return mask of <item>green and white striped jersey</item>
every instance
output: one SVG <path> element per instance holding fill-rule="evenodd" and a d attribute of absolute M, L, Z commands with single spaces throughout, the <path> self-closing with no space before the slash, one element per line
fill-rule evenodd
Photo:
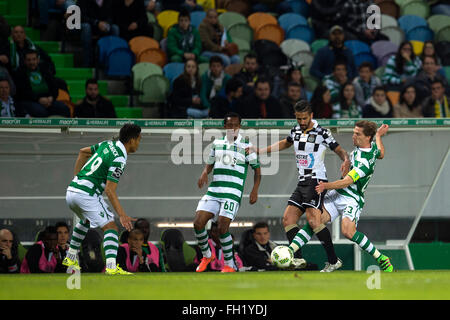
<path fill-rule="evenodd" d="M 104 141 L 96 145 L 91 146 L 91 151 L 93 155 L 74 178 L 70 184 L 67 190 L 91 195 L 91 196 L 95 194 L 100 195 L 102 194 L 106 185 L 106 181 L 109 180 L 118 183 L 120 178 L 123 173 L 126 164 L 127 154 L 125 147 L 120 141 Z"/>
<path fill-rule="evenodd" d="M 376 161 L 380 155 L 380 151 L 377 147 L 376 143 L 372 142 L 370 148 L 356 148 L 352 151 L 351 158 L 351 166 L 350 171 L 348 174 L 353 180 L 353 184 L 343 189 L 338 189 L 337 192 L 343 196 L 355 199 L 358 203 L 361 209 L 364 207 L 364 193 L 374 172 Z"/>
<path fill-rule="evenodd" d="M 207 162 L 209 164 L 214 164 L 213 173 L 213 179 L 208 188 L 206 195 L 209 196 L 222 199 L 234 200 L 240 204 L 242 197 L 249 164 L 254 169 L 261 167 L 260 166 L 257 155 L 253 152 L 247 155 L 245 150 L 253 145 L 248 141 L 244 141 L 240 134 L 237 138 L 233 143 L 229 143 L 226 137 L 214 140 Z"/>

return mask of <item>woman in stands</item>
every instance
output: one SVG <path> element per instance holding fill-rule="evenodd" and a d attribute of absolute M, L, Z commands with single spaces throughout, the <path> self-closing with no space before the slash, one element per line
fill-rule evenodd
<path fill-rule="evenodd" d="M 354 85 L 350 82 L 346 82 L 342 87 L 340 91 L 339 102 L 333 105 L 333 118 L 361 118 L 361 114 L 362 114 L 360 106 L 356 102 L 355 90 Z"/>
<path fill-rule="evenodd" d="M 371 98 L 369 98 L 368 103 L 363 107 L 362 114 L 362 118 L 393 118 L 393 108 L 391 103 L 387 95 L 386 89 L 382 85 L 375 88 Z"/>
<path fill-rule="evenodd" d="M 389 91 L 400 91 L 400 86 L 404 83 L 409 79 L 417 75 L 422 67 L 422 63 L 421 59 L 414 54 L 413 47 L 409 41 L 404 41 L 400 46 L 398 52 L 394 55 L 390 57 L 385 68 L 384 74 L 382 78 L 383 84 L 387 86 Z"/>
<path fill-rule="evenodd" d="M 326 118 L 331 119 L 333 113 L 331 101 L 331 95 L 330 91 L 327 87 L 323 85 L 319 85 L 315 89 L 311 99 L 311 104 L 313 111 L 314 117 L 315 119 Z"/>
<path fill-rule="evenodd" d="M 436 52 L 434 44 L 435 43 L 431 40 L 429 40 L 424 42 L 423 50 L 421 56 L 422 63 L 424 62 L 424 58 L 427 56 L 431 56 L 435 57 L 437 64 L 438 65 L 439 65 L 440 67 L 441 63 L 440 59 Z"/>
<path fill-rule="evenodd" d="M 404 87 L 401 92 L 400 96 L 399 103 L 394 106 L 393 113 L 394 118 L 419 118 L 423 117 L 422 106 L 417 99 L 416 90 L 415 86 L 411 84 Z"/>
<path fill-rule="evenodd" d="M 170 98 L 172 112 L 172 116 L 176 118 L 207 118 L 209 111 L 209 109 L 202 106 L 200 96 L 201 83 L 198 71 L 198 66 L 196 60 L 189 60 L 185 62 L 184 71 L 180 76 L 176 78 L 173 84 L 173 89 Z"/>

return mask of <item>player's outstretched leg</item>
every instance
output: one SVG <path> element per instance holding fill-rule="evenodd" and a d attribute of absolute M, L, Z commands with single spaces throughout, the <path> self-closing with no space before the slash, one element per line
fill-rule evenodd
<path fill-rule="evenodd" d="M 103 244 L 106 262 L 105 274 L 110 275 L 131 275 L 132 273 L 126 271 L 119 267 L 119 266 L 116 262 L 117 253 L 119 245 L 119 240 L 117 231 L 113 226 L 108 224 L 108 225 L 104 227 L 104 239 Z"/>
<path fill-rule="evenodd" d="M 203 256 L 198 267 L 197 266 L 196 272 L 201 272 L 205 271 L 208 265 L 216 258 L 214 254 L 210 249 L 208 241 L 209 237 L 207 232 L 205 228 L 206 223 L 214 216 L 212 213 L 204 211 L 197 211 L 196 216 L 194 222 L 194 228 L 195 234 L 198 244 Z"/>
<path fill-rule="evenodd" d="M 89 229 L 90 225 L 89 221 L 87 219 L 86 221 L 80 220 L 74 228 L 70 242 L 68 251 L 67 255 L 61 264 L 68 267 L 68 273 L 70 269 L 74 269 L 81 270 L 79 265 L 77 256 L 80 249 L 81 244 L 85 237 Z"/>

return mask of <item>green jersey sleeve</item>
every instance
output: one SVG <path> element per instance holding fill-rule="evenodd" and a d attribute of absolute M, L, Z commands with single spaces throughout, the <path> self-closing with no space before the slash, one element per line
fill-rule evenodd
<path fill-rule="evenodd" d="M 114 159 L 113 159 L 111 164 L 110 164 L 108 172 L 107 179 L 113 182 L 118 183 L 120 178 L 122 175 L 124 171 L 126 163 L 126 161 L 124 157 L 118 157 Z"/>

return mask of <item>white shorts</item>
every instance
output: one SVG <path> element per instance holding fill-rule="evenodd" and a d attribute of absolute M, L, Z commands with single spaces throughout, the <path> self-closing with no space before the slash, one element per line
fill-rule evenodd
<path fill-rule="evenodd" d="M 217 221 L 219 216 L 223 216 L 228 218 L 233 221 L 237 214 L 239 207 L 239 203 L 233 200 L 216 198 L 206 195 L 201 198 L 198 204 L 196 211 L 206 211 L 214 214 L 213 222 Z"/>
<path fill-rule="evenodd" d="M 92 196 L 84 194 L 71 191 L 66 191 L 66 202 L 71 210 L 83 221 L 87 219 L 90 223 L 90 227 L 95 228 L 99 227 L 101 228 L 105 225 L 114 220 L 114 215 L 111 211 L 101 195 L 100 196 L 96 195 Z"/>
<path fill-rule="evenodd" d="M 346 217 L 357 224 L 359 220 L 361 212 L 361 209 L 357 201 L 350 197 L 347 197 L 340 194 L 335 190 L 329 190 L 326 194 L 324 200 L 324 206 L 330 215 L 331 219 L 330 224 L 340 215 L 342 215 L 342 218 Z"/>

